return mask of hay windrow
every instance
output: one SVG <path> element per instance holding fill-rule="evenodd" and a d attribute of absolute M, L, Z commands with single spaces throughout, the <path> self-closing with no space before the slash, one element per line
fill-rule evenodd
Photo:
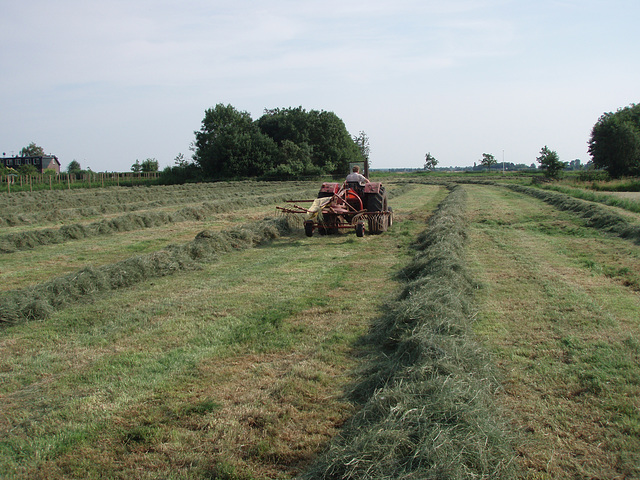
<path fill-rule="evenodd" d="M 204 208 L 209 214 L 268 203 L 278 203 L 293 196 L 308 197 L 318 190 L 314 182 L 284 182 L 280 183 L 266 182 L 236 181 L 238 182 L 222 182 L 184 186 L 161 186 L 128 188 L 120 187 L 111 187 L 103 189 L 79 191 L 52 191 L 24 192 L 14 195 L 0 192 L 0 197 L 3 201 L 3 208 L 0 214 L 0 227 L 11 227 L 51 222 L 66 221 L 109 214 L 117 214 L 139 212 L 162 208 L 186 207 L 196 204 L 198 209 Z"/>
<path fill-rule="evenodd" d="M 301 479 L 488 479 L 513 478 L 515 466 L 512 461 L 515 455 L 509 429 L 493 402 L 493 392 L 499 388 L 490 359 L 473 337 L 473 292 L 477 288 L 467 271 L 464 254 L 466 236 L 463 216 L 466 192 L 458 186 L 453 189 L 430 219 L 428 229 L 416 239 L 414 260 L 398 273 L 398 278 L 406 284 L 397 299 L 386 306 L 384 314 L 374 322 L 365 341 L 373 353 L 362 373 L 362 381 L 353 389 L 353 398 L 364 406 L 312 468 Z"/>
<path fill-rule="evenodd" d="M 290 227 L 285 219 L 267 219 L 226 232 L 202 231 L 193 241 L 183 245 L 172 245 L 162 250 L 150 254 L 133 257 L 117 263 L 94 268 L 89 266 L 77 272 L 54 279 L 30 288 L 6 292 L 0 295 L 0 324 L 12 323 L 29 320 L 42 320 L 55 311 L 67 305 L 87 300 L 93 295 L 133 285 L 151 278 L 169 275 L 182 270 L 198 268 L 199 263 L 209 260 L 216 256 L 233 250 L 251 248 L 271 241 L 290 232 Z"/>
<path fill-rule="evenodd" d="M 213 218 L 214 214 L 223 213 L 243 208 L 279 203 L 291 197 L 292 192 L 280 192 L 267 195 L 248 195 L 244 197 L 233 197 L 207 201 L 196 206 L 190 205 L 173 212 L 157 211 L 150 211 L 134 213 L 130 212 L 112 219 L 107 219 L 87 224 L 75 224 L 63 226 L 58 229 L 51 228 L 6 234 L 0 237 L 0 253 L 11 253 L 15 251 L 35 248 L 42 245 L 59 244 L 71 241 L 123 232 L 139 230 L 188 221 L 202 221 Z M 94 208 L 89 208 L 90 214 L 98 214 Z M 305 190 L 293 194 L 304 195 Z"/>
<path fill-rule="evenodd" d="M 553 206 L 562 210 L 571 212 L 584 219 L 587 226 L 615 234 L 623 238 L 631 240 L 640 245 L 640 225 L 631 223 L 624 217 L 616 213 L 610 209 L 588 201 L 575 198 L 565 194 L 542 189 L 517 185 L 503 185 L 517 192 L 526 194 L 537 198 Z"/>

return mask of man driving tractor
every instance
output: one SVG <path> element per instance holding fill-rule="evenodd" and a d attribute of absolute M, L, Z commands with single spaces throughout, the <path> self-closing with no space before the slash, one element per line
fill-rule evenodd
<path fill-rule="evenodd" d="M 346 180 L 347 183 L 357 183 L 361 186 L 363 186 L 367 183 L 369 183 L 369 179 L 368 179 L 363 175 L 359 173 L 360 168 L 357 164 L 352 168 L 352 172 L 347 175 Z"/>

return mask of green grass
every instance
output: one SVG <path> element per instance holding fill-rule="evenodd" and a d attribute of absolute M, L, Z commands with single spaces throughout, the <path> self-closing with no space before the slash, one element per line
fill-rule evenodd
<path fill-rule="evenodd" d="M 519 460 L 528 478 L 611 478 L 638 475 L 640 442 L 637 432 L 640 385 L 637 367 L 640 327 L 637 314 L 640 304 L 634 287 L 640 267 L 640 258 L 637 246 L 584 226 L 580 218 L 557 210 L 542 202 L 493 187 L 468 187 L 472 200 L 470 253 L 475 274 L 484 284 L 477 331 L 492 350 L 506 377 L 503 402 L 513 413 L 514 424 L 527 435 Z"/>
<path fill-rule="evenodd" d="M 0 400 L 3 406 L 0 422 L 0 470 L 15 478 L 210 478 L 290 478 L 303 470 L 355 408 L 342 396 L 357 361 L 356 340 L 364 333 L 380 302 L 396 288 L 391 273 L 408 258 L 405 247 L 415 235 L 411 225 L 419 226 L 419 217 L 410 210 L 419 197 L 426 217 L 444 195 L 444 188 L 420 185 L 410 197 L 397 197 L 394 202 L 399 227 L 383 235 L 355 239 L 355 234 L 306 238 L 302 232 L 259 248 L 223 254 L 193 270 L 147 280 L 113 294 L 101 291 L 87 297 L 87 304 L 70 304 L 45 320 L 0 328 Z"/>
<path fill-rule="evenodd" d="M 418 236 L 446 193 L 446 188 L 426 184 L 427 179 L 404 177 L 390 188 L 397 222 L 387 234 L 357 239 L 354 234 L 308 238 L 300 231 L 257 248 L 198 258 L 194 269 L 146 279 L 117 290 L 92 291 L 88 282 L 80 285 L 87 293 L 41 320 L 0 327 L 0 470 L 9 478 L 165 478 L 288 479 L 304 474 L 348 420 L 391 411 L 399 414 L 383 423 L 368 445 L 396 445 L 395 453 L 410 452 L 420 428 L 397 428 L 403 418 L 415 426 L 427 426 L 421 411 L 448 419 L 445 426 L 455 433 L 477 416 L 475 408 L 498 399 L 506 419 L 523 439 L 516 459 L 524 479 L 638 477 L 640 379 L 637 368 L 640 357 L 640 328 L 637 317 L 640 252 L 635 244 L 604 232 L 599 224 L 521 193 L 481 183 L 467 186 L 467 226 L 450 246 L 440 245 L 425 254 L 447 230 L 438 226 Z M 211 218 L 17 252 L 0 258 L 2 289 L 29 287 L 93 265 L 93 269 L 153 253 L 170 243 L 187 244 L 204 228 L 213 232 L 203 240 L 213 241 L 216 232 L 252 223 L 273 214 L 273 206 L 240 208 Z M 373 347 L 362 342 L 373 318 L 397 319 L 389 328 L 378 328 L 381 352 L 397 362 L 382 373 L 394 373 L 364 409 L 345 395 L 367 370 L 364 356 Z M 404 410 L 400 407 L 412 404 L 394 388 L 429 372 L 451 372 L 433 391 L 450 392 L 456 372 L 473 372 L 453 396 L 429 397 L 434 401 Z M 436 362 L 412 371 L 405 362 L 415 352 Z M 436 447 L 460 440 L 433 429 Z M 434 287 L 422 273 L 451 272 Z M 141 189 L 137 204 L 150 206 L 152 189 Z M 465 347 L 459 340 L 471 332 L 481 343 Z M 428 328 L 411 323 L 427 316 L 437 318 Z M 189 196 L 201 187 L 173 192 Z M 478 424 L 491 425 L 486 414 Z M 24 223 L 10 229 L 30 230 Z M 445 466 L 444 455 L 433 465 Z M 241 243 L 246 231 L 231 241 Z M 226 192 L 239 185 L 229 181 Z"/>
<path fill-rule="evenodd" d="M 363 405 L 328 451 L 303 478 L 395 479 L 399 478 L 452 479 L 475 478 L 513 478 L 515 473 L 510 432 L 492 401 L 493 393 L 498 386 L 489 359 L 475 341 L 470 326 L 474 317 L 472 306 L 473 281 L 466 273 L 466 262 L 464 258 L 465 224 L 463 218 L 466 194 L 461 187 L 455 187 L 429 220 L 428 228 L 417 237 L 414 259 L 397 274 L 405 285 L 398 299 L 389 303 L 364 340 L 371 355 L 352 394 Z"/>
<path fill-rule="evenodd" d="M 572 197 L 616 207 L 635 213 L 640 213 L 640 200 L 624 198 L 611 194 L 605 194 L 600 192 L 610 190 L 598 190 L 594 191 L 587 188 L 581 188 L 573 186 L 557 185 L 544 185 L 543 189 L 555 191 L 568 195 Z M 624 191 L 639 191 L 637 190 L 621 190 Z"/>

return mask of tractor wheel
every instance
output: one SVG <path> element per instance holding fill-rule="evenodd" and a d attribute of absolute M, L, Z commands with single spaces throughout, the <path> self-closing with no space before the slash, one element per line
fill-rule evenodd
<path fill-rule="evenodd" d="M 364 235 L 364 223 L 360 221 L 361 222 L 357 222 L 356 227 L 356 236 L 359 237 L 363 237 Z"/>
<path fill-rule="evenodd" d="M 382 233 L 386 231 L 388 227 L 388 217 L 384 215 L 376 215 L 368 218 L 368 230 L 370 234 L 378 234 Z"/>
<path fill-rule="evenodd" d="M 373 193 L 367 194 L 367 210 L 370 212 L 385 212 L 388 210 L 387 197 L 384 187 L 381 187 L 379 193 Z M 387 230 L 388 226 L 388 217 L 385 215 L 373 215 L 368 218 L 368 229 L 370 234 L 379 234 Z"/>
<path fill-rule="evenodd" d="M 366 194 L 366 199 L 367 211 L 372 212 L 387 211 L 387 198 L 386 193 L 384 187 L 381 187 L 379 193 L 370 193 Z"/>
<path fill-rule="evenodd" d="M 314 222 L 312 221 L 305 221 L 304 226 L 305 233 L 307 237 L 312 237 L 313 233 L 314 226 Z"/>

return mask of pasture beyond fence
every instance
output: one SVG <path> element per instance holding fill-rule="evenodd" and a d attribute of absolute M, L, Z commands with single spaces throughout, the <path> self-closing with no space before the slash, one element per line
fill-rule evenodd
<path fill-rule="evenodd" d="M 53 174 L 21 175 L 12 174 L 6 175 L 0 175 L 0 190 L 8 193 L 25 191 L 82 188 L 93 188 L 111 186 L 122 186 L 145 185 L 153 183 L 159 178 L 160 172 L 129 173 L 109 172 L 87 172 L 82 174 L 71 174 L 67 173 Z"/>

